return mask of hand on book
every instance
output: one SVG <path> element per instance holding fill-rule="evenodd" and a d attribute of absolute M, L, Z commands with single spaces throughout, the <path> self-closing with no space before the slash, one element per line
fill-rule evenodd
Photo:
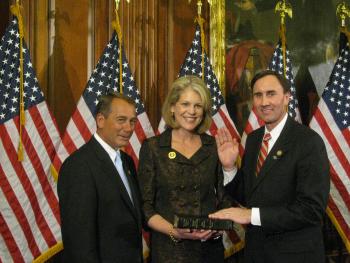
<path fill-rule="evenodd" d="M 214 213 L 209 215 L 209 218 L 215 219 L 226 220 L 230 220 L 236 223 L 243 224 L 247 224 L 251 223 L 251 209 L 249 209 L 238 207 L 231 207 L 233 208 L 223 209 L 218 211 Z"/>

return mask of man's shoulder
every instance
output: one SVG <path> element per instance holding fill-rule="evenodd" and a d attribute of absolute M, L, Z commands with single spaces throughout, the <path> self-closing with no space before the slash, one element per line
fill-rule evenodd
<path fill-rule="evenodd" d="M 253 139 L 254 138 L 262 136 L 264 134 L 265 126 L 262 126 L 258 128 L 249 133 L 247 137 L 247 142 L 249 139 L 249 141 Z"/>
<path fill-rule="evenodd" d="M 293 135 L 294 138 L 304 141 L 312 139 L 317 140 L 322 140 L 319 134 L 315 131 L 309 127 L 293 120 L 292 119 L 291 124 L 290 131 Z"/>
<path fill-rule="evenodd" d="M 91 140 L 90 140 L 75 151 L 67 157 L 63 164 L 70 163 L 82 162 L 86 160 L 91 158 L 92 147 L 92 143 Z"/>

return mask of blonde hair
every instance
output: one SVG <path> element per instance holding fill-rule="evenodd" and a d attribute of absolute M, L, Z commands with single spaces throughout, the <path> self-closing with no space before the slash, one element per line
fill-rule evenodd
<path fill-rule="evenodd" d="M 162 110 L 162 116 L 167 126 L 175 129 L 179 127 L 174 118 L 171 111 L 171 107 L 177 103 L 183 91 L 189 88 L 198 93 L 202 101 L 203 105 L 203 118 L 200 124 L 196 128 L 196 132 L 200 134 L 206 132 L 209 128 L 211 124 L 212 119 L 211 118 L 211 98 L 210 93 L 206 85 L 202 79 L 196 76 L 190 75 L 180 77 L 173 82 L 171 89 L 168 94 L 163 105 Z"/>

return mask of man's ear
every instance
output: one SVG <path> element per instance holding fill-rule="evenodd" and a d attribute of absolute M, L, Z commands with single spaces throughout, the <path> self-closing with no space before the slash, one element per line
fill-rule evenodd
<path fill-rule="evenodd" d="M 288 100 L 289 101 L 291 97 L 291 92 L 289 91 L 284 94 Z"/>
<path fill-rule="evenodd" d="M 98 113 L 96 116 L 96 122 L 97 128 L 103 128 L 104 126 L 105 118 L 103 114 L 102 113 Z"/>

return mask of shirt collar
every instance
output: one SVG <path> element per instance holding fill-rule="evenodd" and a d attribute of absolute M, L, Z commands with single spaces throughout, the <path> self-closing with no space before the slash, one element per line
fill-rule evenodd
<path fill-rule="evenodd" d="M 96 133 L 94 133 L 94 136 L 95 138 L 102 147 L 107 153 L 110 157 L 114 164 L 116 157 L 117 153 L 119 150 L 120 149 L 115 149 L 113 148 L 108 144 Z"/>
<path fill-rule="evenodd" d="M 277 140 L 281 133 L 286 123 L 288 117 L 288 113 L 285 113 L 285 115 L 278 125 L 275 127 L 270 131 L 267 130 L 266 125 L 265 128 L 265 133 L 263 134 L 270 133 L 271 137 L 274 143 Z"/>

